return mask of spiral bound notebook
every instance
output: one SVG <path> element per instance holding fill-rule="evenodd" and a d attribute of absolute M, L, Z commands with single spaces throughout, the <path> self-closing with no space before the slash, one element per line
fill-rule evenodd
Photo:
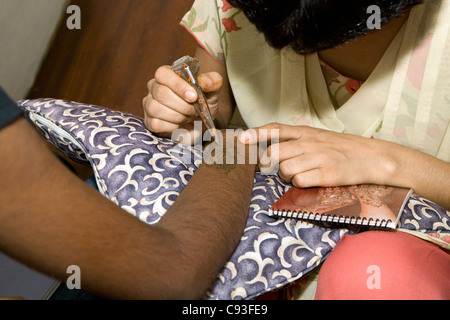
<path fill-rule="evenodd" d="M 338 187 L 330 187 L 308 188 L 303 189 L 292 187 L 269 208 L 268 215 L 281 218 L 292 218 L 304 220 L 310 220 L 342 224 L 360 225 L 365 226 L 383 228 L 396 228 L 404 207 L 413 191 L 412 189 L 408 189 L 381 185 L 358 185 Z"/>

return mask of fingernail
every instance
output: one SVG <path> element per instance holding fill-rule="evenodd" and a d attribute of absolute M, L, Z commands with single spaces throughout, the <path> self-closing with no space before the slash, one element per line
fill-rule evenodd
<path fill-rule="evenodd" d="M 201 78 L 202 84 L 206 89 L 207 89 L 212 87 L 213 83 L 213 82 L 210 77 L 204 74 L 201 74 L 199 77 L 199 81 Z"/>
<path fill-rule="evenodd" d="M 243 132 L 242 134 L 241 132 L 240 138 L 239 136 L 241 142 L 245 144 L 245 143 L 249 143 L 251 139 L 251 135 L 247 132 Z"/>
<path fill-rule="evenodd" d="M 191 102 L 194 102 L 196 98 L 196 93 L 190 90 L 186 92 L 185 95 L 186 99 Z"/>

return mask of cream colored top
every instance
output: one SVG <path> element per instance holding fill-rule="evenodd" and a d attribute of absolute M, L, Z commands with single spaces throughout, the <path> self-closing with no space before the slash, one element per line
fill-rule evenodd
<path fill-rule="evenodd" d="M 450 160 L 450 0 L 429 0 L 413 9 L 407 21 L 390 46 L 374 71 L 368 79 L 350 99 L 336 110 L 330 97 L 318 55 L 300 56 L 288 48 L 278 52 L 267 45 L 264 38 L 239 10 L 233 8 L 224 0 L 196 0 L 192 8 L 184 17 L 181 24 L 192 33 L 213 58 L 226 66 L 234 96 L 243 119 L 250 128 L 274 122 L 296 125 L 305 125 L 391 141 L 423 151 L 446 161 Z"/>

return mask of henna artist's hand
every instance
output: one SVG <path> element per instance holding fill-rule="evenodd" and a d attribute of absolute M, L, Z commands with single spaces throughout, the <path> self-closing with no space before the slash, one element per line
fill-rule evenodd
<path fill-rule="evenodd" d="M 162 66 L 155 72 L 155 78 L 148 82 L 148 95 L 143 99 L 144 119 L 147 129 L 162 137 L 170 137 L 175 130 L 179 128 L 186 129 L 190 136 L 182 137 L 183 143 L 190 144 L 194 144 L 194 121 L 197 120 L 201 121 L 192 103 L 198 99 L 196 91 L 189 83 L 182 79 L 172 70 L 170 66 Z M 204 74 L 199 74 L 198 81 L 200 86 L 204 92 L 210 108 L 211 113 L 214 119 L 217 112 L 220 91 L 224 80 L 218 72 L 211 72 Z"/>

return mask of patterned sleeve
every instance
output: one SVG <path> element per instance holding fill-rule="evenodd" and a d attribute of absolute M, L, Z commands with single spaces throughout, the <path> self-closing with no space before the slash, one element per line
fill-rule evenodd
<path fill-rule="evenodd" d="M 234 16 L 241 11 L 236 10 L 225 0 L 196 0 L 189 12 L 187 12 L 180 23 L 197 41 L 209 54 L 216 61 L 224 65 L 227 51 L 227 33 L 239 30 L 234 21 Z"/>

